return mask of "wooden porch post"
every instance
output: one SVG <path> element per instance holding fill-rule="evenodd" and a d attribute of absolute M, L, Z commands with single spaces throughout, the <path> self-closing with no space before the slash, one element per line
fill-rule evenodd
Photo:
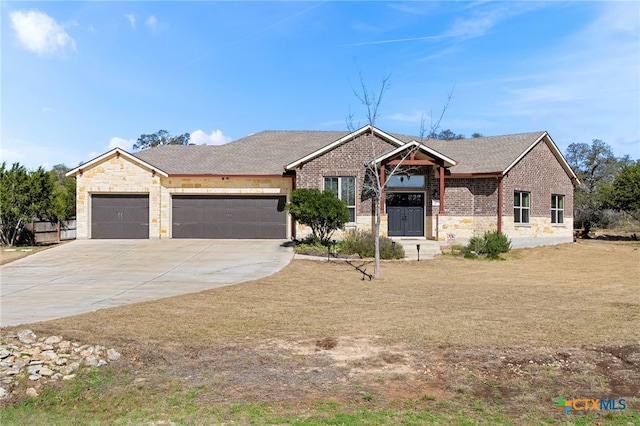
<path fill-rule="evenodd" d="M 385 172 L 385 165 L 381 164 L 380 167 L 380 173 L 379 171 L 380 179 L 380 211 L 382 215 L 384 212 L 385 201 L 384 184 L 386 179 Z"/>
<path fill-rule="evenodd" d="M 444 214 L 445 212 L 444 196 L 445 190 L 445 176 L 444 172 L 445 170 L 444 165 L 441 165 L 439 169 L 439 214 Z"/>
<path fill-rule="evenodd" d="M 502 222 L 503 200 L 503 180 L 501 175 L 499 178 L 498 176 L 498 198 L 497 205 L 498 203 L 497 210 L 497 229 L 498 233 L 502 233 Z"/>

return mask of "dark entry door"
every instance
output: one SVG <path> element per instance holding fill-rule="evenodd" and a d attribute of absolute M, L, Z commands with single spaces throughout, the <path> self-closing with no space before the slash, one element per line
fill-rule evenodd
<path fill-rule="evenodd" d="M 286 239 L 286 213 L 284 209 L 286 198 L 281 196 L 270 197 L 232 196 L 191 196 L 175 195 L 172 199 L 172 238 L 179 238 L 246 239 Z"/>
<path fill-rule="evenodd" d="M 388 218 L 388 236 L 424 236 L 424 193 L 388 193 L 386 196 L 386 202 Z"/>
<path fill-rule="evenodd" d="M 149 196 L 146 194 L 118 195 L 114 194 L 94 194 L 91 199 L 92 203 L 91 208 L 91 237 L 95 239 L 149 239 Z"/>

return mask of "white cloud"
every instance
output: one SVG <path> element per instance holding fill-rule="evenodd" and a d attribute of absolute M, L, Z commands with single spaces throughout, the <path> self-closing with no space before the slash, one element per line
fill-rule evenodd
<path fill-rule="evenodd" d="M 43 55 L 58 53 L 67 48 L 75 50 L 76 46 L 74 39 L 52 18 L 46 14 L 35 10 L 31 10 L 27 12 L 17 11 L 10 14 L 12 25 L 20 42 L 27 50 Z"/>
<path fill-rule="evenodd" d="M 225 144 L 232 141 L 230 137 L 223 135 L 222 131 L 218 130 L 212 131 L 210 135 L 201 130 L 197 130 L 191 133 L 190 143 L 198 145 L 220 145 Z"/>
<path fill-rule="evenodd" d="M 531 2 L 517 2 L 499 3 L 491 3 L 490 7 L 473 8 L 472 12 L 472 16 L 468 18 L 460 18 L 456 19 L 452 27 L 442 35 L 447 37 L 451 37 L 459 39 L 467 39 L 480 37 L 485 35 L 493 28 L 502 22 L 522 14 L 530 12 L 544 6 L 539 4 Z M 480 6 L 487 6 L 483 3 L 479 3 Z"/>
<path fill-rule="evenodd" d="M 397 121 L 416 124 L 420 124 L 424 118 L 425 120 L 426 114 L 422 111 L 415 111 L 409 114 L 403 113 L 396 113 L 385 116 L 385 118 L 393 121 Z"/>
<path fill-rule="evenodd" d="M 136 19 L 134 15 L 132 14 L 125 14 L 125 16 L 129 22 L 132 29 L 135 29 Z"/>
<path fill-rule="evenodd" d="M 16 162 L 20 162 L 24 157 L 20 152 L 14 149 L 9 149 L 0 147 L 0 163 L 5 162 L 10 166 L 12 164 Z"/>
<path fill-rule="evenodd" d="M 154 33 L 157 29 L 158 25 L 158 21 L 156 17 L 152 15 L 146 19 L 145 23 Z"/>
<path fill-rule="evenodd" d="M 136 141 L 135 139 L 125 139 L 118 137 L 112 137 L 109 142 L 109 149 L 120 148 L 128 152 L 131 152 Z"/>
<path fill-rule="evenodd" d="M 495 104 L 500 109 L 493 114 L 525 121 L 523 128 L 548 130 L 559 145 L 575 142 L 589 142 L 593 139 L 601 139 L 612 146 L 616 155 L 630 154 L 638 156 L 638 147 L 629 152 L 640 138 L 640 81 L 637 74 L 640 69 L 640 32 L 638 16 L 640 6 L 635 3 L 597 3 L 594 20 L 568 36 L 549 46 L 538 56 L 531 56 L 500 83 L 501 89 L 507 97 L 500 103 Z M 531 69 L 531 64 L 544 64 Z"/>

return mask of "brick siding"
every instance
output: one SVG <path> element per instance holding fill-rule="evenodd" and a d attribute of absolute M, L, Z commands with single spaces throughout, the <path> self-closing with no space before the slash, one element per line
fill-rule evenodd
<path fill-rule="evenodd" d="M 361 197 L 366 169 L 364 165 L 376 157 L 396 147 L 379 138 L 368 134 L 346 142 L 326 153 L 306 163 L 296 170 L 296 188 L 313 188 L 324 189 L 324 176 L 356 176 L 356 209 L 357 215 L 371 215 L 372 208 L 370 199 L 362 201 Z"/>
<path fill-rule="evenodd" d="M 445 214 L 456 216 L 474 216 L 497 215 L 497 195 L 498 181 L 494 178 L 445 178 Z M 438 183 L 439 179 L 435 182 Z"/>
<path fill-rule="evenodd" d="M 564 218 L 573 218 L 573 194 L 574 188 L 569 177 L 546 144 L 541 141 L 523 158 L 512 168 L 504 179 L 503 216 L 513 216 L 514 191 L 523 191 L 530 192 L 530 217 L 551 217 L 551 194 L 564 195 Z"/>

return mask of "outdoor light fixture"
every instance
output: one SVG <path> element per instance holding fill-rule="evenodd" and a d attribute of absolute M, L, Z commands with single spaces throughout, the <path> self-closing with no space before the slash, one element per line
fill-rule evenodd
<path fill-rule="evenodd" d="M 400 182 L 404 182 L 405 178 L 406 180 L 410 180 L 410 175 L 407 173 L 404 172 L 399 174 L 398 175 L 400 179 Z"/>

